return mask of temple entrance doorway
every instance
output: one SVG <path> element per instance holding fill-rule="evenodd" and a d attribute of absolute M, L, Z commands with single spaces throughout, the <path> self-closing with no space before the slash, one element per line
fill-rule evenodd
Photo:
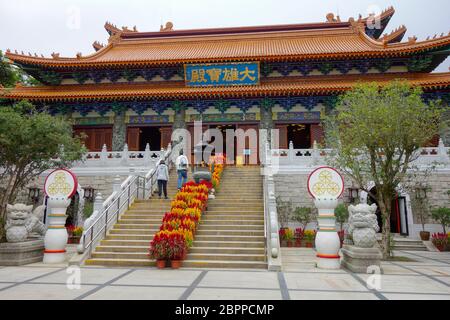
<path fill-rule="evenodd" d="M 238 127 L 234 124 L 211 124 L 213 125 L 208 125 L 208 129 L 216 129 L 220 131 L 222 135 L 223 149 L 223 153 L 224 153 L 228 156 L 233 154 L 234 156 L 234 160 L 236 156 L 236 144 L 237 140 L 235 137 L 232 142 L 228 143 L 227 142 L 226 135 L 226 131 L 229 130 L 233 130 L 233 133 L 237 128 Z M 213 144 L 216 138 L 212 135 L 211 140 L 206 141 L 209 143 Z M 213 150 L 212 154 L 211 155 L 213 156 L 221 152 L 218 150 Z M 228 159 L 231 160 L 233 159 Z"/>
<path fill-rule="evenodd" d="M 162 149 L 167 147 L 171 140 L 171 136 L 172 130 L 171 126 L 147 125 L 148 126 L 130 127 L 127 128 L 127 139 L 128 149 L 131 151 L 144 151 L 147 143 L 149 143 L 151 151 L 158 151 Z"/>
<path fill-rule="evenodd" d="M 292 141 L 293 143 L 293 148 L 296 149 L 309 149 L 312 147 L 311 144 L 311 129 L 310 131 L 311 126 L 308 124 L 291 124 L 287 126 L 288 143 Z"/>
<path fill-rule="evenodd" d="M 153 150 L 160 150 L 161 148 L 161 132 L 159 127 L 141 127 L 140 129 L 139 150 L 145 150 L 145 149 L 147 142 L 150 146 L 152 151 Z"/>
<path fill-rule="evenodd" d="M 390 216 L 390 221 L 391 233 L 399 234 L 403 236 L 409 236 L 408 219 L 408 211 L 407 206 L 406 197 L 399 195 L 392 201 L 391 207 L 392 209 Z M 380 234 L 382 231 L 382 220 L 381 211 L 378 203 L 373 197 L 369 195 L 368 198 L 368 204 L 370 205 L 376 202 L 377 206 L 377 212 L 376 212 L 378 224 L 380 228 Z M 376 195 L 376 187 L 371 190 L 372 194 Z"/>

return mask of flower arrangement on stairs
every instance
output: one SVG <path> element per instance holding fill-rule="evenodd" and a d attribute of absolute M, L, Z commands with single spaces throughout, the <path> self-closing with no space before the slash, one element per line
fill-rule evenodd
<path fill-rule="evenodd" d="M 222 173 L 224 168 L 222 164 L 215 164 L 212 176 L 215 182 L 201 181 L 198 184 L 192 181 L 186 183 L 182 188 L 175 196 L 171 204 L 171 210 L 164 215 L 160 229 L 155 235 L 150 244 L 149 254 L 150 258 L 155 259 L 158 268 L 165 268 L 167 260 L 171 262 L 171 267 L 175 269 L 181 267 L 183 259 L 185 259 L 189 249 L 192 246 L 196 230 L 201 220 L 202 214 L 207 210 L 208 194 L 214 184 L 219 185 Z"/>

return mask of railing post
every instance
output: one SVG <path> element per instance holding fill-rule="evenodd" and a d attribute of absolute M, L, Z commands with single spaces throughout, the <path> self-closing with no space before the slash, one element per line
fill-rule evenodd
<path fill-rule="evenodd" d="M 124 146 L 123 152 L 122 150 L 121 164 L 126 166 L 127 164 L 128 166 L 129 154 L 128 146 L 126 143 Z"/>
<path fill-rule="evenodd" d="M 289 145 L 288 155 L 289 163 L 291 163 L 291 165 L 294 161 L 294 148 L 292 140 L 291 142 L 290 140 Z"/>
<path fill-rule="evenodd" d="M 105 143 L 102 147 L 102 149 L 100 155 L 100 160 L 104 165 L 106 162 L 108 157 L 107 152 L 107 147 Z"/>
<path fill-rule="evenodd" d="M 149 143 L 147 143 L 145 149 L 143 158 L 145 162 L 146 165 L 150 160 L 151 158 L 151 152 Z"/>
<path fill-rule="evenodd" d="M 446 148 L 442 139 L 442 138 L 439 139 L 438 150 L 438 154 L 440 161 L 447 164 L 450 163 L 450 156 L 448 153 L 447 148 Z"/>
<path fill-rule="evenodd" d="M 319 152 L 316 140 L 314 140 L 313 144 L 313 148 L 312 157 L 313 161 L 312 162 L 314 166 L 318 164 L 319 158 Z"/>

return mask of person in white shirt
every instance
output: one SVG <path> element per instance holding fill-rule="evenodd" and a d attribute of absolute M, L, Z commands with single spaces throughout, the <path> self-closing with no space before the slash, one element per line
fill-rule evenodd
<path fill-rule="evenodd" d="M 168 199 L 167 192 L 167 183 L 169 179 L 169 175 L 168 166 L 166 165 L 164 160 L 161 160 L 159 165 L 157 166 L 156 171 L 156 176 L 158 184 L 158 194 L 160 199 L 162 195 L 163 192 L 164 194 L 165 199 Z"/>
<path fill-rule="evenodd" d="M 187 181 L 187 174 L 189 166 L 189 162 L 187 157 L 183 154 L 183 150 L 180 150 L 179 156 L 177 158 L 175 163 L 177 171 L 178 178 L 177 185 L 179 191 L 182 187 Z"/>

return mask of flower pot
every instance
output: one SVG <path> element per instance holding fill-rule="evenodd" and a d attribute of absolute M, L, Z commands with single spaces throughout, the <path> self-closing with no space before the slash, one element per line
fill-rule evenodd
<path fill-rule="evenodd" d="M 313 243 L 311 242 L 306 242 L 306 247 L 309 248 L 313 248 Z"/>
<path fill-rule="evenodd" d="M 421 231 L 420 233 L 420 237 L 422 241 L 429 241 L 430 237 L 430 232 L 426 231 Z"/>
<path fill-rule="evenodd" d="M 78 236 L 70 236 L 68 239 L 68 244 L 79 244 L 80 242 L 80 238 L 82 237 Z"/>
<path fill-rule="evenodd" d="M 302 243 L 301 239 L 297 239 L 295 243 L 295 247 L 302 247 Z"/>
<path fill-rule="evenodd" d="M 442 244 L 443 245 L 436 245 L 436 248 L 441 252 L 445 251 L 446 246 Z"/>
<path fill-rule="evenodd" d="M 164 269 L 166 266 L 166 260 L 156 260 L 156 267 L 159 269 Z"/>
<path fill-rule="evenodd" d="M 292 246 L 293 248 L 293 245 L 292 241 L 288 240 L 287 243 L 287 247 L 291 248 Z"/>
<path fill-rule="evenodd" d="M 180 268 L 182 264 L 182 260 L 171 260 L 171 268 L 174 269 L 178 269 Z"/>

